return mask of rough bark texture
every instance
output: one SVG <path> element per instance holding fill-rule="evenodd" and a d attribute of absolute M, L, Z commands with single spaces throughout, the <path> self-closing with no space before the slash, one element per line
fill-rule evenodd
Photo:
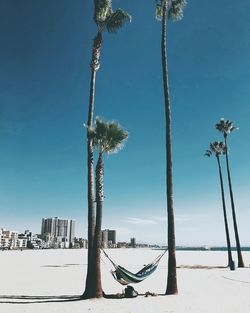
<path fill-rule="evenodd" d="M 101 239 L 101 228 L 102 220 L 103 194 L 103 179 L 104 175 L 103 164 L 103 160 L 102 153 L 99 153 L 99 156 L 98 161 L 96 167 L 96 223 L 94 240 L 93 249 L 93 263 L 95 274 L 93 278 L 93 287 L 94 297 L 98 297 L 98 298 L 103 296 L 102 284 L 101 279 L 100 257 Z"/>
<path fill-rule="evenodd" d="M 173 172 L 172 163 L 172 154 L 171 131 L 171 120 L 170 101 L 168 81 L 167 62 L 167 54 L 166 41 L 167 29 L 166 25 L 167 13 L 167 4 L 166 1 L 163 5 L 162 30 L 162 61 L 163 81 L 165 104 L 166 133 L 166 182 L 167 188 L 166 192 L 167 196 L 167 205 L 168 227 L 168 273 L 166 294 L 178 294 L 177 281 L 176 265 L 175 244 L 175 233 L 174 220 L 173 197 L 173 179 L 172 170 Z"/>
<path fill-rule="evenodd" d="M 225 200 L 224 187 L 222 173 L 220 161 L 220 159 L 218 155 L 216 157 L 218 165 L 220 181 L 221 191 L 222 200 L 223 212 L 225 228 L 227 245 L 228 253 L 228 265 L 232 270 L 233 268 L 233 262 L 231 249 L 231 245 L 229 231 L 228 223 L 227 218 L 226 207 Z"/>
<path fill-rule="evenodd" d="M 93 293 L 93 279 L 94 271 L 92 257 L 93 259 L 93 243 L 95 228 L 95 210 L 94 201 L 95 203 L 94 194 L 94 173 L 93 150 L 93 143 L 87 131 L 87 158 L 88 180 L 88 264 L 85 291 L 83 295 L 84 298 L 89 298 Z M 92 53 L 92 58 L 90 66 L 91 67 L 91 71 L 90 92 L 89 103 L 88 120 L 87 127 L 91 129 L 93 122 L 94 107 L 95 87 L 96 73 L 100 66 L 99 60 L 102 43 L 102 35 L 99 31 L 97 35 L 94 39 Z"/>
<path fill-rule="evenodd" d="M 232 213 L 233 219 L 233 223 L 235 236 L 237 252 L 238 260 L 238 267 L 244 267 L 243 257 L 242 256 L 240 242 L 238 231 L 236 216 L 234 200 L 232 188 L 231 176 L 230 171 L 228 154 L 227 137 L 226 133 L 225 135 L 224 133 L 224 138 L 226 150 L 226 161 L 228 180 L 229 188 L 231 204 Z"/>

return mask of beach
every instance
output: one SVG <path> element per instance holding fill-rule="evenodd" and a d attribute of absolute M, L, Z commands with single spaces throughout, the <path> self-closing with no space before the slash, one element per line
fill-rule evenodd
<path fill-rule="evenodd" d="M 163 257 L 156 272 L 146 280 L 133 286 L 140 294 L 137 298 L 129 299 L 104 299 L 80 300 L 79 296 L 83 293 L 87 266 L 87 250 L 81 249 L 58 249 L 51 250 L 4 251 L 0 253 L 0 275 L 1 279 L 0 294 L 0 313 L 7 313 L 25 312 L 30 313 L 78 313 L 82 312 L 109 313 L 182 313 L 188 312 L 197 313 L 250 313 L 250 299 L 249 295 L 250 287 L 250 252 L 243 252 L 246 268 L 238 269 L 232 271 L 224 267 L 227 263 L 227 251 L 177 251 L 178 279 L 179 294 L 174 296 L 164 296 L 167 276 L 167 255 Z M 113 260 L 133 272 L 138 271 L 145 264 L 150 262 L 162 252 L 149 249 L 109 249 L 108 253 Z M 102 255 L 102 277 L 103 289 L 107 295 L 122 293 L 124 287 L 115 281 L 110 273 L 112 266 L 108 259 Z M 147 291 L 158 294 L 154 296 L 144 297 Z M 236 252 L 234 252 L 234 260 L 236 261 Z"/>

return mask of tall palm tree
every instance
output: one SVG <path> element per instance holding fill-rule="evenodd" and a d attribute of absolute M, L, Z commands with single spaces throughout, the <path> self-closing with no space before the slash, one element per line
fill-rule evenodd
<path fill-rule="evenodd" d="M 93 122 L 94 106 L 95 90 L 96 74 L 100 66 L 100 56 L 103 39 L 102 38 L 102 33 L 106 30 L 110 33 L 115 33 L 120 28 L 121 28 L 126 21 L 131 21 L 131 16 L 126 12 L 121 9 L 117 9 L 114 13 L 112 9 L 112 0 L 94 0 L 94 20 L 97 26 L 97 34 L 94 38 L 93 43 L 91 63 L 90 62 L 91 72 L 89 104 L 88 114 L 87 129 L 91 129 Z M 92 280 L 92 262 L 91 260 L 95 225 L 94 190 L 94 172 L 93 149 L 93 143 L 87 130 L 87 156 L 88 180 L 88 265 L 86 283 L 84 297 L 88 297 L 88 290 L 93 288 L 91 286 Z"/>
<path fill-rule="evenodd" d="M 162 66 L 164 97 L 166 128 L 166 185 L 167 205 L 168 227 L 168 274 L 166 294 L 178 294 L 176 268 L 176 259 L 175 252 L 176 248 L 175 241 L 174 212 L 173 203 L 173 183 L 172 154 L 171 131 L 171 121 L 170 100 L 168 79 L 167 56 L 167 46 L 166 42 L 167 36 L 167 19 L 174 20 L 181 20 L 183 16 L 183 11 L 186 4 L 186 0 L 159 0 L 156 6 L 156 18 L 162 21 L 162 35 L 161 44 Z"/>
<path fill-rule="evenodd" d="M 98 151 L 98 161 L 96 167 L 96 179 L 95 177 L 96 185 L 96 222 L 94 239 L 93 246 L 93 258 L 92 258 L 94 269 L 93 277 L 92 278 L 93 282 L 92 286 L 93 286 L 91 297 L 102 297 L 103 293 L 101 279 L 100 259 L 101 237 L 102 214 L 104 195 L 104 169 L 103 154 L 111 154 L 116 152 L 122 148 L 125 140 L 128 138 L 128 133 L 120 127 L 117 122 L 106 122 L 99 118 L 96 118 L 94 128 L 90 130 L 90 135 L 93 141 L 93 145 Z"/>
<path fill-rule="evenodd" d="M 226 163 L 228 180 L 230 196 L 233 221 L 235 236 L 237 250 L 238 260 L 238 267 L 244 267 L 243 256 L 242 258 L 241 248 L 238 230 L 236 216 L 234 200 L 233 192 L 232 187 L 231 176 L 229 164 L 228 149 L 227 139 L 228 135 L 229 134 L 234 131 L 238 128 L 234 126 L 233 122 L 228 120 L 223 120 L 225 119 L 221 118 L 219 124 L 218 122 L 215 126 L 218 131 L 222 132 L 222 133 L 224 137 L 225 150 L 226 158 Z"/>
<path fill-rule="evenodd" d="M 220 155 L 224 155 L 226 152 L 225 144 L 222 142 L 212 142 L 214 143 L 210 143 L 210 149 L 206 150 L 205 155 L 206 156 L 210 157 L 213 155 L 216 157 L 218 166 L 220 182 L 222 201 L 223 212 L 225 227 L 226 237 L 228 253 L 228 265 L 230 269 L 234 269 L 234 263 L 232 257 L 231 245 L 227 217 L 226 206 L 225 199 L 224 186 L 222 173 L 220 159 Z"/>

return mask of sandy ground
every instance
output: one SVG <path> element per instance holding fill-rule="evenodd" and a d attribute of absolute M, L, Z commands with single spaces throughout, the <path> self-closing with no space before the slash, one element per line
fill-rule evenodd
<path fill-rule="evenodd" d="M 187 312 L 200 313 L 250 313 L 250 253 L 246 251 L 243 255 L 247 268 L 231 271 L 223 267 L 227 262 L 227 252 L 217 252 L 205 251 L 201 252 L 185 251 L 177 251 L 177 257 L 178 266 L 186 265 L 178 269 L 178 278 L 179 296 L 163 296 L 166 286 L 167 258 L 164 256 L 156 272 L 144 282 L 133 286 L 141 295 L 147 291 L 158 293 L 158 297 L 146 297 L 142 295 L 133 299 L 116 299 L 78 300 L 84 289 L 86 269 L 87 250 L 44 250 L 42 251 L 10 251 L 0 252 L 0 313 L 18 313 L 22 312 L 33 313 L 122 313 L 183 313 Z M 107 252 L 118 263 L 133 271 L 140 269 L 144 264 L 151 261 L 158 255 L 159 251 L 144 249 L 114 249 Z M 109 272 L 112 267 L 108 260 L 103 257 L 102 267 L 103 283 L 103 289 L 108 294 L 122 293 L 123 287 L 114 280 Z M 187 267 L 195 265 L 210 266 L 207 268 L 198 269 Z"/>

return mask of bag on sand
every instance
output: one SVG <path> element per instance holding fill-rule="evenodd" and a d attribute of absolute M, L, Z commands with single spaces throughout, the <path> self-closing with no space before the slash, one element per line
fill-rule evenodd
<path fill-rule="evenodd" d="M 138 296 L 138 292 L 131 286 L 127 286 L 125 289 L 125 298 L 134 298 Z"/>

